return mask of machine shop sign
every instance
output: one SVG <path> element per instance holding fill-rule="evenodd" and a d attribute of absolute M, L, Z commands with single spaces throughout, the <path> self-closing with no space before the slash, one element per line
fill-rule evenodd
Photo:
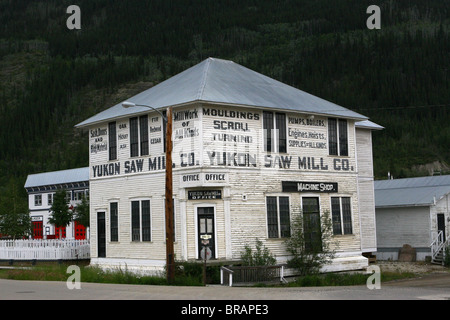
<path fill-rule="evenodd" d="M 282 181 L 282 192 L 307 192 L 330 193 L 334 193 L 338 192 L 338 183 L 332 182 L 321 182 L 289 181 Z"/>
<path fill-rule="evenodd" d="M 221 199 L 222 197 L 221 190 L 200 190 L 196 191 L 188 191 L 188 199 L 191 200 L 204 200 Z"/>

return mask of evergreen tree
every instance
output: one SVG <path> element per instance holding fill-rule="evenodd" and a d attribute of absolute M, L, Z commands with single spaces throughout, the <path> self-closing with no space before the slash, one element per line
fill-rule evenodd
<path fill-rule="evenodd" d="M 55 192 L 53 199 L 53 202 L 50 210 L 51 214 L 48 221 L 56 227 L 67 227 L 73 219 L 73 214 L 69 208 L 66 201 L 66 189 L 60 189 Z M 60 240 L 62 236 L 62 232 L 60 232 L 59 236 Z"/>
<path fill-rule="evenodd" d="M 31 221 L 26 202 L 20 195 L 18 181 L 11 177 L 4 192 L 0 193 L 0 235 L 15 239 L 27 236 L 31 234 Z"/>
<path fill-rule="evenodd" d="M 85 227 L 89 227 L 90 223 L 89 205 L 89 201 L 85 195 L 83 195 L 81 203 L 77 205 L 74 209 L 75 211 L 75 215 L 74 220 L 76 221 Z"/>

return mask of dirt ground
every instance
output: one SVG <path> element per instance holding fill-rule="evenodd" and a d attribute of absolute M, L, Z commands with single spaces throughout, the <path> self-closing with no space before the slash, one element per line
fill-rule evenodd
<path fill-rule="evenodd" d="M 379 266 L 382 272 L 409 272 L 417 274 L 445 273 L 450 273 L 450 268 L 445 267 L 441 265 L 437 265 L 425 262 L 419 261 L 421 262 L 409 262 L 387 261 L 377 261 L 375 264 Z"/>

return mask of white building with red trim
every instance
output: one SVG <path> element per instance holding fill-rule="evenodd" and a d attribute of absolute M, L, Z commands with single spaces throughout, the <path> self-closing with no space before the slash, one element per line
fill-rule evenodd
<path fill-rule="evenodd" d="M 59 238 L 61 231 L 61 238 L 82 240 L 80 239 L 86 239 L 86 228 L 74 221 L 67 227 L 56 227 L 48 221 L 51 214 L 51 208 L 56 190 L 63 189 L 67 191 L 67 204 L 69 208 L 73 208 L 81 202 L 83 195 L 89 198 L 89 167 L 33 174 L 28 175 L 26 182 L 24 186 L 28 194 L 28 204 L 32 225 L 32 238 L 37 239 L 46 239 Z"/>

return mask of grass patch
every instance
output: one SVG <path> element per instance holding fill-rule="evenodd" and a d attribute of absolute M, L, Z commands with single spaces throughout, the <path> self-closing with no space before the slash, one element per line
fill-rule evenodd
<path fill-rule="evenodd" d="M 322 274 L 310 275 L 299 277 L 285 285 L 289 287 L 308 287 L 331 286 L 343 286 L 364 285 L 367 283 L 367 279 L 371 276 L 371 274 L 361 273 L 328 273 L 326 274 Z M 412 278 L 417 277 L 417 274 L 411 273 L 381 272 L 381 281 L 384 282 L 403 279 L 408 278 Z"/>
<path fill-rule="evenodd" d="M 98 267 L 85 265 L 79 265 L 81 276 L 81 282 L 124 284 L 153 285 L 169 285 L 164 273 L 159 276 L 141 275 L 125 269 L 104 270 Z M 21 280 L 54 281 L 66 281 L 73 273 L 67 273 L 67 268 L 70 264 L 47 264 L 32 266 L 22 266 L 12 269 L 0 269 L 0 278 L 6 279 Z M 200 264 L 196 263 L 183 263 L 178 265 L 173 285 L 186 286 L 203 286 L 202 268 Z M 212 281 L 216 282 L 220 280 L 219 267 L 213 269 L 207 268 L 207 278 L 209 284 Z"/>
<path fill-rule="evenodd" d="M 166 278 L 161 276 L 154 276 L 140 275 L 127 270 L 118 269 L 116 270 L 104 270 L 98 267 L 80 266 L 81 282 L 103 283 L 126 284 L 157 285 L 168 285 Z M 26 267 L 11 269 L 4 269 L 0 270 L 0 278 L 6 279 L 21 280 L 60 281 L 66 281 L 73 273 L 67 273 L 67 269 L 68 265 L 53 265 Z M 177 277 L 174 284 L 185 285 L 201 285 L 184 277 Z"/>

